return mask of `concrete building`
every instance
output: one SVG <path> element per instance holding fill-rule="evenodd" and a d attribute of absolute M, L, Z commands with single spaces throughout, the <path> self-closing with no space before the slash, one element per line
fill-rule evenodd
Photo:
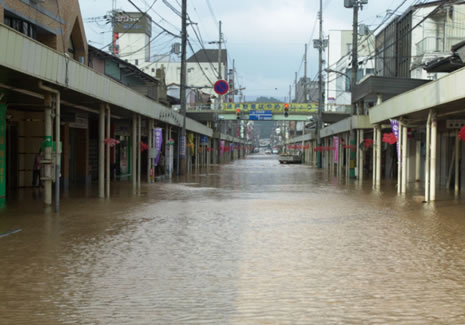
<path fill-rule="evenodd" d="M 62 192 L 85 186 L 95 189 L 95 195 L 102 198 L 110 197 L 115 180 L 130 180 L 134 189 L 140 188 L 142 179 L 151 184 L 160 175 L 172 176 L 183 151 L 179 136 L 183 121 L 183 116 L 172 110 L 163 78 L 155 78 L 142 72 L 138 67 L 87 45 L 78 0 L 56 1 L 18 1 L 0 0 L 0 95 L 0 205 L 4 204 L 5 198 L 14 199 L 18 194 L 40 184 L 32 182 L 38 169 L 43 186 L 40 196 L 47 206 L 53 203 L 58 211 Z M 184 144 L 188 171 L 213 162 L 225 162 L 244 156 L 246 149 L 245 142 L 237 138 L 223 135 L 200 123 L 186 118 L 187 140 Z M 155 161 L 160 152 L 165 154 L 164 172 Z M 232 148 L 227 155 L 219 149 L 220 144 Z"/>
<path fill-rule="evenodd" d="M 318 81 L 313 81 L 309 78 L 308 77 L 306 81 L 305 78 L 300 78 L 297 83 L 296 87 L 295 102 L 297 103 L 314 102 L 318 102 L 319 96 L 319 89 Z M 307 96 L 305 96 L 305 89 L 307 92 Z M 307 98 L 307 101 L 305 101 L 305 98 Z"/>
<path fill-rule="evenodd" d="M 218 65 L 219 59 L 218 54 L 218 50 L 214 49 L 208 49 L 206 50 L 200 50 L 187 59 L 187 81 L 188 93 L 199 92 L 209 95 L 213 103 L 217 96 L 213 89 L 213 85 L 218 79 Z M 181 62 L 175 61 L 176 62 L 168 61 L 166 57 L 156 61 L 146 63 L 146 66 L 140 69 L 145 72 L 154 76 L 157 70 L 163 70 L 165 73 L 166 83 L 170 85 L 180 85 L 180 80 Z M 227 50 L 222 50 L 221 59 L 221 75 L 223 79 L 227 78 L 228 66 Z M 190 96 L 188 104 L 193 106 L 195 97 Z"/>
<path fill-rule="evenodd" d="M 427 64 L 432 61 L 449 56 L 452 52 L 451 47 L 465 38 L 465 1 L 454 1 L 442 6 L 439 10 L 437 8 L 441 1 L 435 1 L 413 6 L 402 15 L 394 19 L 380 32 L 376 36 L 376 76 L 422 79 L 434 80 L 439 78 L 445 74 L 427 72 L 422 68 Z"/>
<path fill-rule="evenodd" d="M 352 58 L 352 30 L 330 30 L 328 37 L 327 62 L 328 71 L 325 80 L 325 92 L 326 96 L 325 105 L 325 110 L 329 112 L 346 112 L 350 111 L 351 100 Z M 372 57 L 374 49 L 374 35 L 370 33 L 359 38 L 358 50 L 359 65 L 358 69 L 357 82 L 361 80 L 366 76 L 374 74 L 374 60 Z"/>

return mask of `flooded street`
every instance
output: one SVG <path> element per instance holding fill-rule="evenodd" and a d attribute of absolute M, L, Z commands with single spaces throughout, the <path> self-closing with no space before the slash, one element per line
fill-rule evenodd
<path fill-rule="evenodd" d="M 143 187 L 140 195 L 133 196 L 131 188 L 121 185 L 109 201 L 71 197 L 64 200 L 61 214 L 43 213 L 38 202 L 24 206 L 13 205 L 0 213 L 0 233 L 22 230 L 0 238 L 0 324 L 357 324 L 465 324 L 465 221 L 464 202 L 451 200 L 425 205 L 413 197 L 405 199 L 396 195 L 395 189 L 372 192 L 370 179 L 364 186 L 341 184 L 326 172 L 302 165 L 280 165 L 276 157 L 255 155 L 228 165 L 212 167 L 178 182 L 165 182 Z"/>

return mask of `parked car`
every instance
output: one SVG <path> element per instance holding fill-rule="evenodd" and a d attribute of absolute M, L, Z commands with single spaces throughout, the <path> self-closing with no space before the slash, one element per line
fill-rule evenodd
<path fill-rule="evenodd" d="M 272 153 L 271 149 L 266 149 L 265 152 L 265 154 L 271 154 Z"/>
<path fill-rule="evenodd" d="M 273 150 L 272 148 L 272 153 L 275 154 L 279 154 L 279 149 L 275 148 Z"/>

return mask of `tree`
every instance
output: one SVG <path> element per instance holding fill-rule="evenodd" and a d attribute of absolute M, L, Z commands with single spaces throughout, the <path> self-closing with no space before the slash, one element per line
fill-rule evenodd
<path fill-rule="evenodd" d="M 280 103 L 281 101 L 273 97 L 269 97 L 259 96 L 261 97 L 257 97 L 256 102 L 263 103 Z"/>

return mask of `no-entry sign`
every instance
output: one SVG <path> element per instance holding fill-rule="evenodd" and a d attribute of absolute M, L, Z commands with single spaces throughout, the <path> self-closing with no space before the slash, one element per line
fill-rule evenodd
<path fill-rule="evenodd" d="M 220 95 L 225 95 L 229 90 L 229 85 L 227 81 L 225 80 L 218 80 L 214 85 L 214 89 L 217 94 Z"/>

